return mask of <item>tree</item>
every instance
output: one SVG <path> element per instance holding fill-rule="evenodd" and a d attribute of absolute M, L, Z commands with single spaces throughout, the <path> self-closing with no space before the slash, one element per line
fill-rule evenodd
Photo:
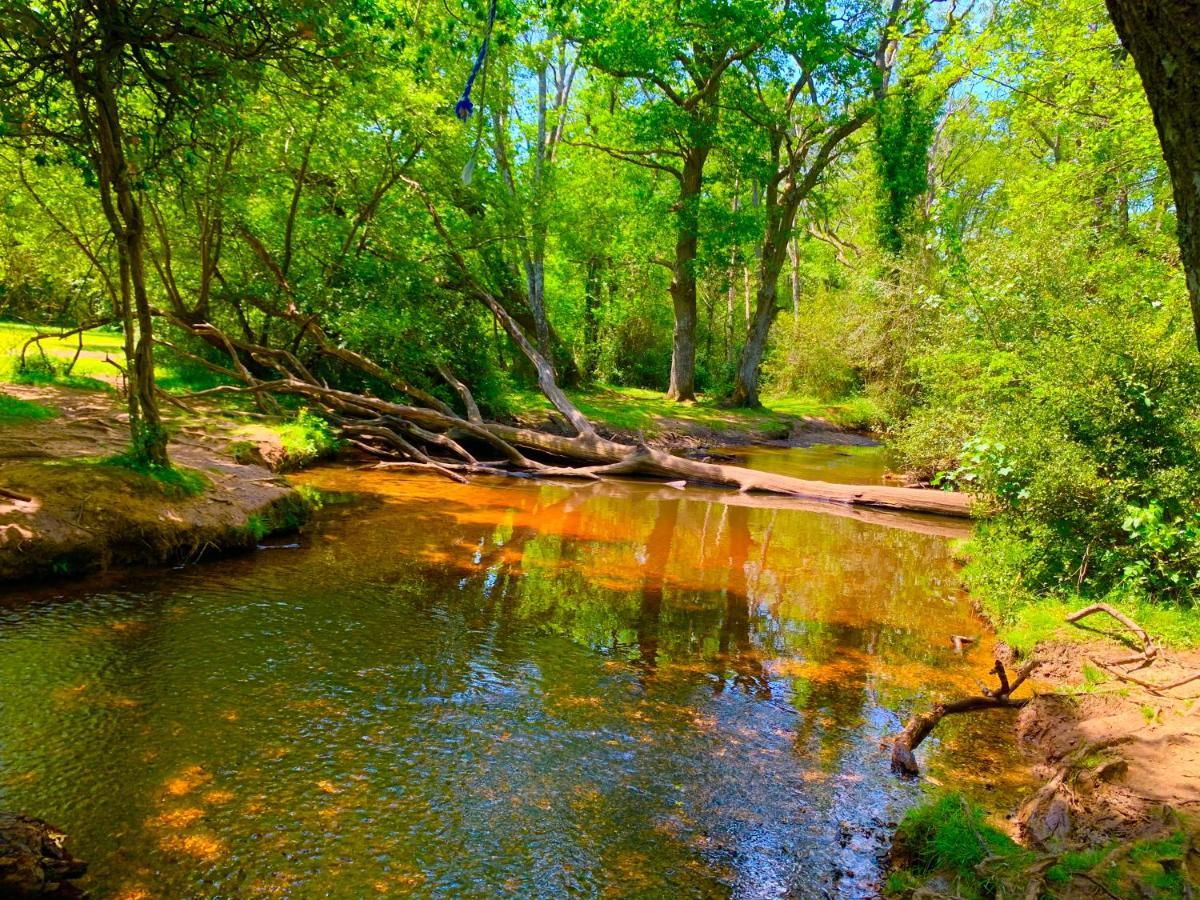
<path fill-rule="evenodd" d="M 1106 0 L 1107 7 L 1122 43 L 1132 56 L 1150 105 L 1165 160 L 1170 171 L 1176 208 L 1178 241 L 1187 285 L 1197 345 L 1200 349 L 1200 140 L 1196 139 L 1200 131 L 1200 2 L 1196 0 Z"/>
<path fill-rule="evenodd" d="M 557 155 L 565 126 L 568 106 L 577 68 L 577 60 L 568 43 L 560 38 L 538 41 L 529 36 L 529 67 L 536 83 L 535 124 L 517 158 L 528 160 L 525 172 L 514 160 L 510 147 L 512 126 L 508 115 L 518 88 L 506 82 L 504 102 L 491 104 L 495 160 L 504 181 L 524 272 L 528 305 L 531 313 L 539 352 L 554 366 L 555 357 L 546 305 L 546 261 L 549 207 L 553 196 Z M 553 96 L 548 84 L 553 75 Z"/>
<path fill-rule="evenodd" d="M 301 50 L 316 38 L 317 4 L 230 0 L 56 0 L 32 5 L 24 0 L 0 0 L 0 95 L 6 140 L 38 153 L 59 155 L 76 165 L 85 181 L 95 188 L 118 255 L 118 315 L 125 327 L 128 405 L 133 457 L 142 463 L 169 466 L 166 432 L 158 408 L 154 379 L 153 318 L 146 274 L 146 222 L 144 194 L 156 166 L 173 151 L 175 126 L 197 127 L 206 114 L 223 108 L 238 79 L 257 76 L 266 60 Z"/>
<path fill-rule="evenodd" d="M 713 147 L 720 108 L 719 97 L 722 81 L 732 66 L 753 56 L 763 45 L 776 21 L 770 4 L 749 0 L 733 4 L 699 0 L 671 7 L 669 15 L 659 3 L 604 0 L 587 4 L 580 35 L 584 60 L 596 69 L 636 86 L 634 93 L 623 98 L 622 116 L 633 125 L 634 146 L 614 147 L 579 141 L 623 160 L 670 175 L 679 185 L 674 211 L 675 229 L 671 292 L 674 321 L 669 397 L 678 401 L 694 400 L 697 318 L 697 286 L 696 271 L 700 234 L 700 206 L 706 164 Z M 612 112 L 617 108 L 617 86 L 613 87 Z"/>
<path fill-rule="evenodd" d="M 777 289 L 798 212 L 849 139 L 872 118 L 885 95 L 897 48 L 898 29 L 905 0 L 893 0 L 885 13 L 876 15 L 869 5 L 844 18 L 833 16 L 822 3 L 789 8 L 787 38 L 779 48 L 785 63 L 748 70 L 742 112 L 766 133 L 768 150 L 763 207 L 765 217 L 759 254 L 755 308 L 745 344 L 740 355 L 731 402 L 739 406 L 757 406 L 759 374 L 770 328 L 778 314 Z"/>

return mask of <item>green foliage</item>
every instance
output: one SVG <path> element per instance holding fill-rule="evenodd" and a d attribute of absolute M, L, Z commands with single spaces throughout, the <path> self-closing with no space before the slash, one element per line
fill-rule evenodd
<path fill-rule="evenodd" d="M 955 793 L 941 793 L 907 812 L 898 829 L 893 856 L 902 860 L 905 867 L 890 874 L 885 888 L 889 896 L 920 896 L 921 887 L 934 875 L 951 881 L 954 896 L 970 899 L 1021 896 L 1039 869 L 1038 854 L 1019 845 L 1000 830 L 988 824 L 983 812 Z M 1190 844 L 1182 827 L 1171 827 L 1151 836 L 1062 853 L 1044 870 L 1041 896 L 1052 898 L 1075 896 L 1083 874 L 1090 883 L 1100 883 L 1111 896 L 1183 896 L 1185 855 Z"/>
<path fill-rule="evenodd" d="M 56 416 L 57 412 L 53 409 L 33 401 L 25 400 L 0 392 L 0 424 L 14 424 L 19 422 L 43 420 Z"/>
<path fill-rule="evenodd" d="M 925 85 L 912 79 L 905 79 L 882 101 L 874 119 L 875 129 L 874 157 L 880 185 L 881 197 L 878 215 L 880 245 L 890 253 L 897 254 L 903 249 L 906 234 L 913 222 L 916 202 L 928 189 L 929 150 L 933 139 L 939 104 Z"/>
<path fill-rule="evenodd" d="M 295 467 L 300 467 L 313 461 L 334 455 L 340 448 L 340 443 L 333 429 L 326 420 L 307 408 L 303 408 L 297 414 L 294 421 L 273 427 L 280 437 L 283 448 L 291 464 Z"/>
<path fill-rule="evenodd" d="M 272 528 L 270 523 L 266 516 L 256 513 L 252 513 L 248 518 L 243 528 L 244 532 L 256 542 L 260 542 L 272 533 Z"/>

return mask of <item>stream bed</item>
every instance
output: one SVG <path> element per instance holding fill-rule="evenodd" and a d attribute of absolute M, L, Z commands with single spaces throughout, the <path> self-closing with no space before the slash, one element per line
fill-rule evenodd
<path fill-rule="evenodd" d="M 0 809 L 39 815 L 63 828 L 92 871 L 82 883 L 96 898 L 458 896 L 858 897 L 877 894 L 890 829 L 924 788 L 891 775 L 883 742 L 915 705 L 975 690 L 991 664 L 991 644 L 958 584 L 950 544 L 964 523 L 633 481 L 549 483 L 511 477 L 460 485 L 438 478 L 328 466 L 298 479 L 337 495 L 298 539 L 272 539 L 258 553 L 165 571 L 142 571 L 0 595 Z M 999 807 L 1022 783 L 1007 712 L 947 720 L 919 754 L 928 775 Z M 836 467 L 863 481 L 882 475 L 883 457 L 861 448 L 810 448 L 749 455 L 750 464 L 818 477 Z M 953 652 L 951 634 L 982 636 L 965 655 Z"/>

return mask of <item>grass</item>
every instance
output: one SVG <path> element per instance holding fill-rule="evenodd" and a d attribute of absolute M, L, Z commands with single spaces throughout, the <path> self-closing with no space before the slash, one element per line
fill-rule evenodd
<path fill-rule="evenodd" d="M 954 896 L 966 898 L 989 898 L 999 896 L 1021 896 L 1029 882 L 1030 867 L 1038 857 L 987 822 L 983 812 L 955 793 L 942 793 L 907 812 L 897 831 L 895 857 L 905 862 L 904 867 L 890 874 L 885 890 L 889 896 L 913 896 L 933 876 L 941 875 L 953 883 Z M 1124 853 L 1121 842 L 1088 849 L 1062 852 L 1044 874 L 1042 897 L 1076 897 L 1085 873 L 1113 896 L 1183 896 L 1183 862 L 1188 845 L 1182 827 L 1133 841 Z"/>
<path fill-rule="evenodd" d="M 0 392 L 0 424 L 9 424 L 48 419 L 58 415 L 55 410 L 33 401 L 28 401 Z"/>
<path fill-rule="evenodd" d="M 660 392 L 639 388 L 602 386 L 589 389 L 568 391 L 568 395 L 584 414 L 594 422 L 612 429 L 654 437 L 666 432 L 684 429 L 706 429 L 717 433 L 746 434 L 757 437 L 784 437 L 795 419 L 808 417 L 825 419 L 843 427 L 863 429 L 879 424 L 883 418 L 870 399 L 859 397 L 836 403 L 829 403 L 806 397 L 766 398 L 762 409 L 748 410 L 722 407 L 716 398 L 702 397 L 693 403 L 677 403 L 669 400 Z M 538 391 L 510 390 L 503 400 L 511 413 L 520 417 L 542 417 L 553 409 Z"/>
<path fill-rule="evenodd" d="M 18 370 L 21 348 L 27 340 L 39 331 L 55 331 L 52 327 L 38 327 L 22 323 L 0 322 L 0 359 L 7 360 L 7 365 L 0 364 L 0 381 L 30 384 L 50 384 L 90 390 L 108 390 L 119 371 L 104 359 L 108 355 L 123 366 L 125 357 L 123 334 L 98 328 L 84 333 L 82 350 L 69 375 L 64 373 L 78 349 L 79 336 L 45 339 L 41 343 L 45 356 L 33 345 L 26 356 L 26 368 Z M 170 355 L 160 350 L 156 353 L 155 376 L 159 388 L 172 393 L 186 393 L 211 388 L 226 381 L 210 370 L 189 361 L 172 359 Z"/>
<path fill-rule="evenodd" d="M 1117 622 L 1102 614 L 1089 617 L 1077 625 L 1068 624 L 1065 620 L 1068 615 L 1094 602 L 1088 599 L 1064 599 L 1050 597 L 1033 600 L 1018 607 L 1006 616 L 999 615 L 985 603 L 984 611 L 996 625 L 999 637 L 1023 655 L 1030 654 L 1038 643 L 1049 640 L 1077 642 L 1086 642 L 1101 636 L 1131 637 Z M 1200 645 L 1200 617 L 1195 610 L 1155 603 L 1142 599 L 1111 597 L 1104 600 L 1128 615 L 1164 646 L 1182 648 Z"/>
<path fill-rule="evenodd" d="M 179 466 L 162 466 L 146 464 L 126 453 L 101 458 L 95 462 L 99 465 L 118 468 L 133 472 L 151 480 L 161 487 L 166 494 L 177 497 L 195 496 L 203 493 L 209 483 L 207 478 L 197 470 Z"/>
<path fill-rule="evenodd" d="M 887 887 L 890 894 L 909 894 L 920 885 L 920 877 L 941 872 L 953 879 L 955 896 L 966 898 L 994 897 L 997 887 L 996 878 L 979 870 L 985 860 L 999 862 L 1007 866 L 1019 867 L 1034 855 L 986 821 L 982 811 L 972 806 L 958 794 L 946 793 L 909 811 L 899 825 L 895 839 L 902 856 L 909 860 L 909 867 L 889 878 Z"/>
<path fill-rule="evenodd" d="M 123 336 L 119 333 L 101 330 L 92 330 L 83 334 L 83 347 L 69 379 L 87 378 L 89 382 L 72 384 L 68 386 L 93 387 L 106 384 L 93 376 L 112 377 L 117 371 L 103 359 L 106 353 L 121 362 L 124 358 Z M 26 356 L 27 370 L 17 378 L 28 383 L 43 383 L 49 380 L 58 380 L 51 377 L 55 372 L 59 374 L 68 365 L 78 349 L 78 335 L 65 338 L 49 338 L 42 341 L 45 361 L 35 345 L 31 346 Z M 52 327 L 38 327 L 22 323 L 2 322 L 0 326 L 0 356 L 10 361 L 8 368 L 16 375 L 21 349 L 25 342 L 39 331 L 53 331 Z"/>

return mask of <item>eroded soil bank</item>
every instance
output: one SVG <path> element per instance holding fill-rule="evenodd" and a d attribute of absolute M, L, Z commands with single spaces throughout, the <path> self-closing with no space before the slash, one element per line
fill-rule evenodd
<path fill-rule="evenodd" d="M 898 896 L 1153 897 L 1191 897 L 1200 874 L 1200 652 L 1171 650 L 1146 642 L 1101 612 L 1078 623 L 1080 640 L 1045 642 L 1035 650 L 1034 698 L 1015 716 L 1015 738 L 1031 766 L 1039 786 L 1027 794 L 1016 809 L 994 809 L 990 818 L 1021 845 L 1000 845 L 981 830 L 964 838 L 983 847 L 982 861 L 969 866 L 945 866 L 944 848 L 965 835 L 953 833 L 957 824 L 913 840 L 902 825 L 893 853 Z M 1018 664 L 1002 645 L 998 655 L 1013 668 Z M 941 863 L 930 872 L 933 857 Z"/>
<path fill-rule="evenodd" d="M 117 565 L 176 563 L 254 547 L 265 535 L 295 527 L 304 519 L 305 503 L 294 489 L 263 465 L 237 463 L 232 454 L 254 443 L 265 444 L 256 458 L 271 458 L 270 431 L 257 429 L 249 434 L 236 422 L 213 413 L 187 423 L 172 422 L 171 458 L 189 479 L 190 489 L 161 481 L 105 461 L 127 447 L 127 419 L 115 394 L 50 387 L 5 385 L 5 393 L 54 410 L 52 417 L 5 423 L 0 429 L 0 583 L 86 574 Z"/>

